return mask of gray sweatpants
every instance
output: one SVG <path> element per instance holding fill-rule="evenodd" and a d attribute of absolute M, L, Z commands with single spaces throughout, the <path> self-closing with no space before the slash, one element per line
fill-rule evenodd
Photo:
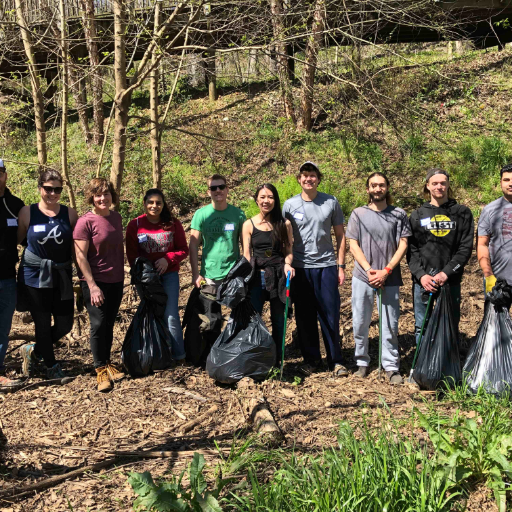
<path fill-rule="evenodd" d="M 370 362 L 368 337 L 374 304 L 374 297 L 377 296 L 377 308 L 379 304 L 378 291 L 357 278 L 352 278 L 352 304 L 353 332 L 355 344 L 355 359 L 358 366 L 368 367 Z M 398 339 L 397 340 L 399 312 L 399 286 L 385 286 L 382 291 L 382 365 L 385 371 L 399 371 L 399 364 Z"/>

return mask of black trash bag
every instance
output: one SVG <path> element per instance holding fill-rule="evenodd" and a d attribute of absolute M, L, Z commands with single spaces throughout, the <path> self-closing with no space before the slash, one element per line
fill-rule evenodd
<path fill-rule="evenodd" d="M 253 275 L 254 269 L 250 262 L 245 257 L 241 256 L 237 261 L 217 289 L 217 302 L 232 309 L 242 302 L 248 295 L 248 285 Z"/>
<path fill-rule="evenodd" d="M 215 342 L 207 359 L 206 370 L 210 377 L 221 383 L 230 384 L 237 382 L 246 376 L 256 380 L 262 380 L 267 377 L 269 372 L 276 360 L 276 347 L 273 339 L 259 315 L 248 300 L 241 302 L 232 312 L 226 328 Z"/>
<path fill-rule="evenodd" d="M 196 366 L 204 366 L 206 363 L 206 359 L 213 344 L 220 334 L 222 329 L 223 318 L 221 310 L 221 306 L 211 299 L 211 295 L 202 293 L 199 289 L 194 287 L 189 297 L 185 310 L 182 323 L 182 327 L 184 330 L 184 343 L 187 361 Z"/>
<path fill-rule="evenodd" d="M 512 303 L 512 287 L 507 284 L 506 280 L 499 279 L 494 286 L 491 291 L 487 295 L 486 299 L 496 306 L 500 306 L 509 309 Z"/>
<path fill-rule="evenodd" d="M 137 258 L 131 272 L 132 278 L 132 284 L 136 285 L 141 295 L 141 301 L 125 336 L 122 351 L 122 361 L 126 369 L 132 377 L 144 376 L 156 370 L 162 370 L 171 366 L 172 360 L 170 345 L 171 335 L 162 317 L 165 310 L 167 295 L 160 281 L 159 275 L 151 262 L 145 258 Z"/>
<path fill-rule="evenodd" d="M 434 309 L 422 338 L 416 365 L 412 376 L 421 389 L 434 390 L 445 380 L 451 384 L 458 384 L 461 380 L 461 370 L 458 343 L 458 334 L 452 313 L 452 302 L 448 285 L 443 285 L 440 290 Z"/>
<path fill-rule="evenodd" d="M 469 351 L 463 370 L 469 390 L 475 394 L 481 385 L 487 392 L 499 395 L 510 394 L 512 383 L 512 320 L 508 311 L 510 303 L 506 299 L 506 295 L 510 296 L 511 289 L 507 284 L 498 286 L 499 281 L 493 290 L 489 293 L 485 304 L 483 320 L 479 328 L 475 339 Z M 503 301 L 507 301 L 508 306 L 502 304 Z M 492 303 L 495 299 L 499 304 Z"/>

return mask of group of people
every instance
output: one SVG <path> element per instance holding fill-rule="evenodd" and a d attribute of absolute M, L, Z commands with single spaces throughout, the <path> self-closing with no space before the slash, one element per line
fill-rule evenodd
<path fill-rule="evenodd" d="M 346 238 L 354 261 L 352 284 L 352 313 L 357 377 L 366 378 L 370 362 L 368 338 L 375 298 L 381 312 L 382 365 L 391 384 L 401 384 L 398 341 L 399 291 L 402 281 L 400 263 L 406 254 L 413 281 L 415 327 L 417 339 L 428 312 L 424 292 L 435 293 L 442 286 L 449 286 L 457 328 L 460 320 L 461 278 L 473 250 L 474 228 L 472 211 L 454 200 L 448 173 L 438 167 L 427 171 L 423 190 L 427 201 L 408 217 L 405 211 L 393 205 L 388 177 L 377 171 L 366 180 L 367 204 L 352 211 L 345 234 L 343 212 L 335 196 L 317 191 L 323 177 L 317 164 L 307 161 L 300 168 L 297 176 L 302 192 L 281 204 L 277 189 L 269 182 L 258 187 L 254 197 L 260 213 L 248 220 L 241 210 L 227 202 L 229 190 L 226 178 L 216 173 L 207 180 L 211 203 L 195 212 L 191 223 L 189 245 L 180 221 L 173 216 L 161 190 L 151 189 L 144 196 L 144 213 L 129 223 L 126 230 L 126 256 L 131 267 L 140 255 L 151 260 L 159 274 L 168 298 L 164 319 L 169 329 L 171 353 L 177 365 L 189 359 L 178 312 L 180 262 L 190 255 L 193 286 L 215 292 L 242 253 L 255 269 L 248 293 L 255 310 L 261 314 L 265 301 L 270 303 L 271 332 L 277 348 L 277 365 L 282 360 L 281 345 L 284 327 L 286 277 L 290 276 L 299 347 L 303 358 L 301 372 L 308 375 L 322 368 L 318 322 L 322 332 L 329 369 L 338 377 L 347 377 L 340 344 L 340 288 L 345 282 Z M 54 354 L 54 344 L 71 331 L 75 314 L 71 264 L 75 261 L 90 322 L 90 342 L 99 391 L 111 391 L 115 382 L 125 377 L 124 369 L 111 361 L 112 336 L 124 289 L 124 257 L 122 217 L 110 207 L 117 201 L 113 185 L 101 177 L 92 180 L 84 193 L 92 210 L 82 216 L 59 202 L 63 186 L 61 174 L 51 169 L 42 172 L 37 183 L 41 201 L 28 207 L 7 188 L 7 169 L 0 159 L 0 372 L 5 371 L 4 362 L 15 305 L 25 304 L 35 323 L 35 342 L 21 346 L 22 372 L 26 377 L 42 373 L 49 379 L 67 379 Z M 483 208 L 478 227 L 477 256 L 484 275 L 486 292 L 501 278 L 512 284 L 512 253 L 506 245 L 512 240 L 512 164 L 501 168 L 502 197 Z M 22 381 L 0 374 L 0 391 L 17 390 Z M 25 245 L 18 268 L 18 244 Z"/>

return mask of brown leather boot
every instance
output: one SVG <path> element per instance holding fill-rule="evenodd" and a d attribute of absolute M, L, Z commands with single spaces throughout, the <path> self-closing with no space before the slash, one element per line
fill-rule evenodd
<path fill-rule="evenodd" d="M 96 369 L 98 390 L 100 392 L 108 392 L 113 389 L 113 385 L 109 377 L 108 366 L 104 366 Z"/>
<path fill-rule="evenodd" d="M 126 376 L 125 374 L 120 367 L 109 362 L 106 367 L 108 372 L 108 375 L 111 381 L 116 382 L 117 382 L 125 378 Z"/>

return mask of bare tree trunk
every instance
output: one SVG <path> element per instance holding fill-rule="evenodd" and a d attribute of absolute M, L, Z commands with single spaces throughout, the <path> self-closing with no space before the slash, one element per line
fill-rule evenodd
<path fill-rule="evenodd" d="M 325 0 L 316 0 L 311 35 L 309 36 L 305 53 L 304 78 L 302 87 L 301 110 L 301 114 L 298 123 L 298 129 L 307 131 L 311 130 L 312 124 L 312 111 L 314 91 L 314 83 L 319 51 L 324 28 Z"/>
<path fill-rule="evenodd" d="M 68 159 L 67 137 L 68 105 L 69 90 L 68 89 L 69 80 L 68 71 L 68 57 L 67 28 L 66 12 L 65 14 L 64 0 L 60 0 L 59 4 L 60 10 L 61 32 L 61 46 L 62 68 L 62 107 L 61 130 L 61 169 L 64 180 L 64 184 L 68 192 L 70 204 L 71 208 L 76 208 L 76 203 L 72 185 L 69 178 Z"/>
<path fill-rule="evenodd" d="M 38 162 L 42 166 L 46 165 L 47 158 L 46 133 L 44 115 L 44 100 L 40 85 L 40 79 L 36 68 L 36 64 L 32 41 L 31 34 L 23 14 L 23 8 L 24 4 L 23 0 L 15 0 L 17 20 L 21 30 L 22 37 L 24 48 L 27 58 L 27 64 L 30 77 L 35 116 L 35 123 L 37 139 Z"/>
<path fill-rule="evenodd" d="M 160 133 L 158 106 L 159 108 L 159 97 L 158 93 L 159 79 L 159 67 L 155 65 L 150 76 L 150 103 L 151 125 L 151 134 L 150 132 L 152 155 L 153 187 L 161 189 L 161 152 L 159 131 Z M 154 22 L 154 32 L 155 38 L 160 24 L 161 1 L 157 1 L 155 5 Z M 158 46 L 155 46 L 152 57 L 152 65 L 156 64 Z"/>
<path fill-rule="evenodd" d="M 118 195 L 117 208 L 119 207 L 119 196 L 122 182 L 126 152 L 126 131 L 128 123 L 128 112 L 131 99 L 131 93 L 126 94 L 127 84 L 126 59 L 126 43 L 125 39 L 127 14 L 124 0 L 112 0 L 114 19 L 114 67 L 115 89 L 115 97 L 113 155 L 110 179 Z"/>
<path fill-rule="evenodd" d="M 85 37 L 88 50 L 91 72 L 91 83 L 93 110 L 94 126 L 93 139 L 94 143 L 98 145 L 102 144 L 104 135 L 103 91 L 103 87 L 100 66 L 99 68 L 100 61 L 97 40 L 97 35 L 94 5 L 94 0 L 81 0 L 83 12 L 83 20 Z"/>
<path fill-rule="evenodd" d="M 286 117 L 296 123 L 296 118 L 293 101 L 292 87 L 288 70 L 288 57 L 286 45 L 284 41 L 285 33 L 285 27 L 283 19 L 284 9 L 282 0 L 269 0 L 271 10 L 273 31 L 275 42 L 275 46 L 277 54 L 276 58 L 277 62 L 277 71 L 280 84 L 284 107 Z"/>
<path fill-rule="evenodd" d="M 71 65 L 68 70 L 69 72 L 69 81 L 79 118 L 80 127 L 85 139 L 86 143 L 89 144 L 93 138 L 89 128 L 89 122 L 88 109 L 84 85 L 84 81 L 81 70 Z"/>
<path fill-rule="evenodd" d="M 209 101 L 216 101 L 218 98 L 218 94 L 216 84 L 216 56 L 215 49 L 206 53 L 207 63 L 207 73 L 209 96 Z"/>

